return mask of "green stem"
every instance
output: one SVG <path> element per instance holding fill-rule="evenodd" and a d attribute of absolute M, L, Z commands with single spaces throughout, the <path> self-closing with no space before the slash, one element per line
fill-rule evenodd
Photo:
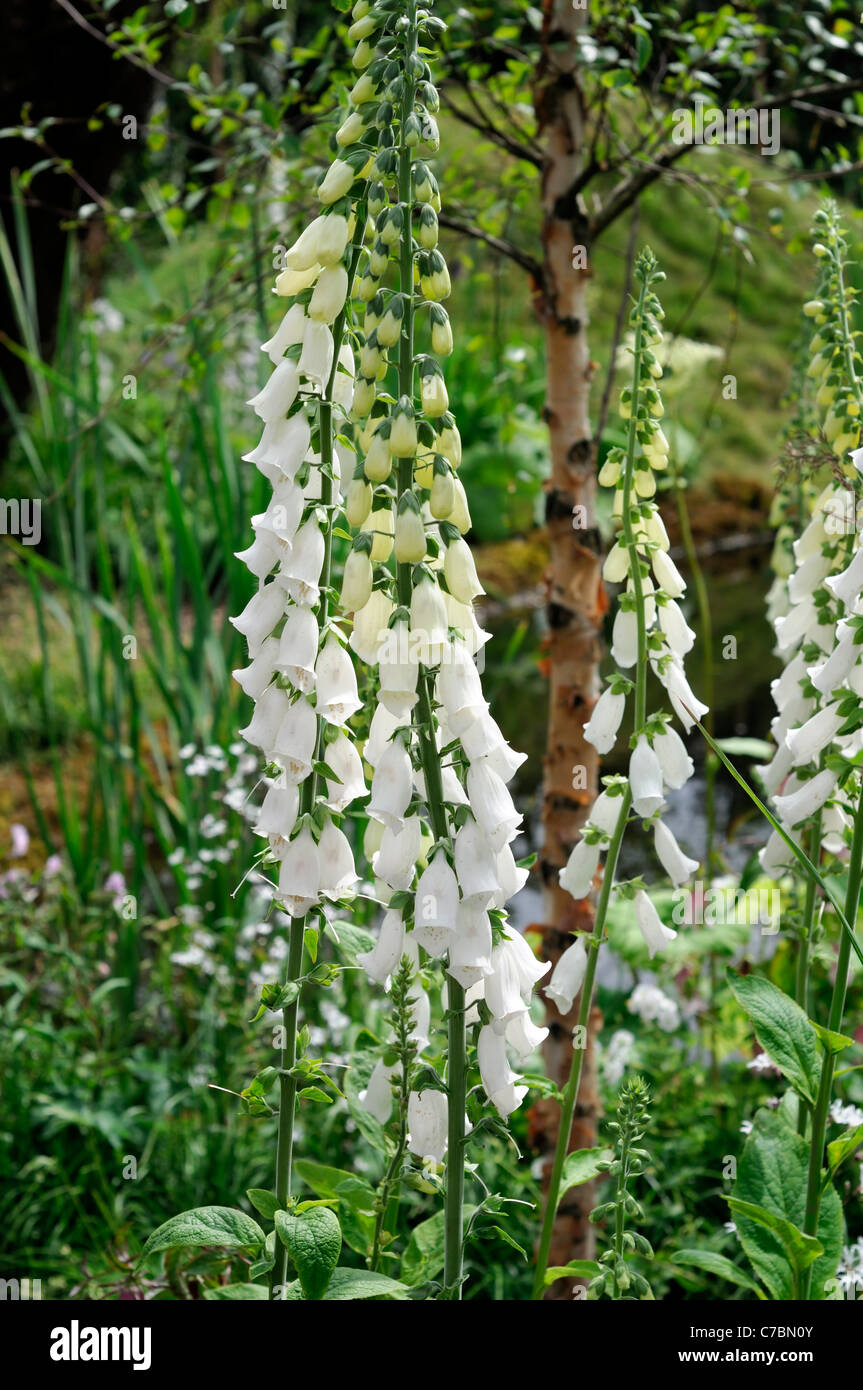
<path fill-rule="evenodd" d="M 808 1236 L 817 1234 L 823 1188 L 822 1162 L 835 1065 L 835 1055 L 825 1043 L 819 1087 L 813 1112 L 804 1231 Z M 857 920 L 863 876 L 863 788 L 861 788 L 851 847 L 845 903 L 845 919 L 854 929 Z M 840 938 L 835 977 L 827 1026 L 832 1031 L 841 1032 L 849 977 L 851 936 L 844 931 Z M 803 1297 L 808 1300 L 811 1295 L 812 1267 L 804 1275 Z"/>
<path fill-rule="evenodd" d="M 551 1175 L 546 1200 L 538 1249 L 536 1272 L 532 1296 L 535 1301 L 544 1297 L 545 1276 L 563 1172 L 580 1084 L 598 955 L 603 940 L 609 902 L 619 852 L 631 803 L 631 788 L 627 785 L 621 800 L 621 807 L 608 852 L 597 907 L 593 934 L 586 939 L 589 956 L 580 998 L 576 1027 L 576 1037 L 580 1045 L 574 1048 L 572 1064 L 561 1104 L 561 1114 Z"/>

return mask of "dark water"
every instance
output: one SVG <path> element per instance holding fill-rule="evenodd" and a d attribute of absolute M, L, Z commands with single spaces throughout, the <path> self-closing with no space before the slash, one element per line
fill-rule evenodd
<path fill-rule="evenodd" d="M 772 652 L 773 634 L 765 619 L 765 598 L 772 580 L 768 550 L 760 548 L 723 558 L 706 572 L 713 624 L 712 663 L 714 686 L 713 716 L 715 737 L 745 736 L 766 738 L 774 711 L 768 686 L 782 667 Z M 484 679 L 494 714 L 511 744 L 529 755 L 513 784 L 513 793 L 525 816 L 526 832 L 516 848 L 520 854 L 539 849 L 542 769 L 547 727 L 547 683 L 539 667 L 545 623 L 544 609 L 527 608 L 483 620 L 492 634 Z M 764 825 L 744 793 L 722 769 L 716 784 L 716 838 L 730 867 L 739 869 L 767 837 Z M 682 790 L 670 793 L 666 822 L 688 854 L 701 858 L 708 834 L 705 801 L 704 742 L 697 729 L 685 740 L 697 771 Z M 628 835 L 621 852 L 620 875 L 628 878 L 646 869 L 648 878 L 655 878 L 655 861 L 648 842 L 641 834 Z M 697 696 L 704 696 L 704 649 L 694 602 L 685 604 L 686 619 L 699 636 L 686 661 L 687 676 Z M 541 919 L 540 893 L 529 883 L 516 900 L 516 916 L 520 924 Z M 616 753 L 603 760 L 603 774 L 626 772 L 629 729 L 622 728 Z M 650 677 L 648 708 L 668 704 L 661 687 Z M 736 759 L 746 776 L 752 760 Z M 609 658 L 603 668 L 612 669 Z"/>

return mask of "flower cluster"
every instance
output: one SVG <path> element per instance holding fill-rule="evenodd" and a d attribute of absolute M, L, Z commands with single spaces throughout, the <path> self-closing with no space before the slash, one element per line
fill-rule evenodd
<path fill-rule="evenodd" d="M 485 701 L 475 658 L 486 640 L 472 608 L 482 590 L 465 536 L 472 522 L 460 479 L 461 443 L 441 364 L 454 345 L 444 301 L 451 290 L 446 261 L 438 246 L 439 187 L 425 160 L 438 149 L 438 95 L 420 48 L 441 25 L 428 11 L 384 3 L 355 7 L 356 63 L 362 70 L 337 139 L 352 150 L 376 149 L 369 171 L 367 240 L 355 289 L 357 374 L 350 408 L 358 459 L 346 496 L 346 515 L 355 533 L 341 588 L 341 607 L 354 618 L 349 646 L 375 674 L 376 701 L 362 755 L 372 774 L 365 849 L 373 868 L 376 895 L 387 905 L 374 950 L 360 960 L 370 977 L 387 988 L 405 952 L 421 967 L 440 960 L 446 976 L 449 1035 L 449 1095 L 432 1088 L 411 1093 L 408 1105 L 411 1152 L 439 1163 L 447 1150 L 448 1110 L 465 1108 L 459 1093 L 468 1026 L 478 1025 L 477 1060 L 484 1091 L 501 1116 L 509 1115 L 525 1094 L 508 1056 L 527 1058 L 544 1035 L 528 1016 L 530 990 L 545 970 L 506 919 L 506 905 L 527 877 L 511 850 L 522 820 L 506 786 L 523 759 L 508 746 Z M 366 1091 L 366 1104 L 380 1116 L 390 1108 L 381 1086 L 389 1079 L 382 1062 Z"/>
<path fill-rule="evenodd" d="M 577 901 L 590 894 L 602 856 L 619 843 L 631 810 L 650 828 L 658 861 L 676 887 L 686 882 L 698 864 L 684 853 L 661 818 L 667 791 L 681 788 L 693 772 L 693 764 L 666 711 L 646 712 L 646 670 L 648 663 L 666 691 L 673 710 L 687 732 L 707 710 L 689 688 L 683 661 L 695 638 L 680 605 L 686 586 L 669 552 L 669 540 L 656 500 L 656 474 L 667 467 L 669 445 L 660 423 L 664 412 L 658 383 L 662 372 L 655 350 L 662 341 L 662 308 L 653 287 L 662 277 L 650 252 L 644 251 L 636 269 L 641 288 L 632 316 L 633 380 L 621 393 L 620 414 L 628 426 L 628 446 L 611 450 L 598 476 L 601 484 L 615 489 L 613 511 L 621 530 L 604 563 L 603 576 L 608 582 L 623 586 L 613 624 L 612 655 L 618 668 L 595 704 L 583 733 L 601 755 L 614 747 L 630 695 L 635 690 L 633 728 L 628 778 L 608 777 L 559 878 L 562 885 Z M 583 935 L 562 955 L 546 992 L 564 1013 L 568 1011 L 585 978 L 588 948 Z M 676 934 L 662 923 L 643 887 L 633 888 L 635 916 L 652 958 Z M 635 669 L 635 682 L 625 673 Z"/>
<path fill-rule="evenodd" d="M 859 709 L 863 686 L 863 619 L 858 602 L 863 575 L 863 554 L 857 522 L 858 477 L 863 467 L 863 449 L 856 448 L 863 391 L 856 373 L 856 339 L 848 318 L 855 292 L 843 282 L 846 246 L 834 207 L 829 204 L 815 215 L 816 252 L 823 266 L 819 298 L 804 306 L 816 325 L 809 370 L 824 434 L 843 467 L 843 480 L 829 483 L 815 499 L 810 519 L 792 546 L 793 566 L 789 575 L 778 574 L 771 591 L 771 618 L 784 671 L 770 686 L 777 712 L 770 729 L 778 747 L 770 763 L 757 769 L 782 826 L 798 844 L 810 825 L 808 852 L 813 855 L 841 853 L 849 841 L 853 811 L 859 793 L 858 778 L 851 768 L 863 745 L 863 722 Z M 775 830 L 759 855 L 764 872 L 779 877 L 793 860 L 792 850 Z M 850 448 L 850 467 L 844 454 Z"/>

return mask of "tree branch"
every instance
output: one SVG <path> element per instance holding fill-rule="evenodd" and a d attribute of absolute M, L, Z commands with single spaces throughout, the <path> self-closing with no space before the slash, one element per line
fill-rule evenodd
<path fill-rule="evenodd" d="M 465 219 L 441 212 L 438 216 L 440 224 L 483 243 L 501 255 L 512 261 L 532 276 L 538 286 L 543 285 L 543 270 L 540 262 L 510 241 L 485 231 L 477 225 Z"/>

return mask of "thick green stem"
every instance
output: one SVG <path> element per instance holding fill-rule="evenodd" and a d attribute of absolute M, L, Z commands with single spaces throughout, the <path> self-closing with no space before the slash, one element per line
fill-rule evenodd
<path fill-rule="evenodd" d="M 808 1235 L 817 1235 L 823 1187 L 822 1162 L 835 1067 L 835 1054 L 825 1045 L 819 1087 L 813 1112 L 804 1232 Z M 863 788 L 861 790 L 855 821 L 850 857 L 844 916 L 852 931 L 856 929 L 863 876 Z M 835 977 L 827 1026 L 833 1032 L 841 1032 L 848 984 L 851 944 L 849 932 L 843 932 L 840 938 Z M 811 1265 L 804 1275 L 804 1299 L 811 1296 L 812 1269 Z"/>
<path fill-rule="evenodd" d="M 533 1296 L 534 1300 L 542 1299 L 545 1288 L 545 1276 L 563 1172 L 580 1084 L 598 955 L 603 940 L 609 902 L 619 852 L 631 803 L 631 791 L 628 784 L 621 799 L 621 807 L 607 856 L 596 912 L 593 934 L 587 938 L 588 962 L 582 989 L 575 1033 L 577 1045 L 574 1049 L 572 1065 L 562 1099 L 560 1120 L 552 1169 L 546 1200 L 538 1250 Z"/>

